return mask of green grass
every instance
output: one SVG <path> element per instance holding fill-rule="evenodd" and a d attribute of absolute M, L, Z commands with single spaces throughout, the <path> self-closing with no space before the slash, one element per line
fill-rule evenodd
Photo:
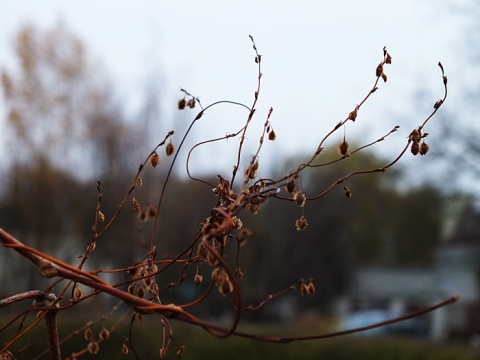
<path fill-rule="evenodd" d="M 176 353 L 181 346 L 185 346 L 182 359 L 234 360 L 273 359 L 317 359 L 340 360 L 352 359 L 359 360 L 375 359 L 388 360 L 470 360 L 479 359 L 472 350 L 462 346 L 433 344 L 411 339 L 378 338 L 363 336 L 347 336 L 339 338 L 286 344 L 272 344 L 235 337 L 224 339 L 218 339 L 199 329 L 173 321 L 174 335 L 166 359 L 177 359 Z M 151 317 L 135 325 L 133 336 L 136 351 L 141 359 L 157 359 L 162 337 L 162 328 L 159 322 L 159 317 Z M 111 335 L 109 339 L 100 345 L 100 352 L 96 357 L 89 354 L 82 356 L 81 359 L 135 359 L 132 351 L 126 356 L 122 354 L 121 349 L 124 337 L 128 335 L 128 325 L 124 325 Z M 21 358 L 30 359 L 46 348 L 45 328 L 43 324 L 30 332 L 28 338 L 31 342 L 31 346 Z M 88 346 L 82 331 L 67 343 L 62 345 L 62 353 L 63 357 Z M 262 327 L 250 325 L 248 331 L 265 334 L 294 333 L 300 334 L 300 330 L 289 328 L 283 331 L 282 326 Z M 60 328 L 61 336 L 67 335 L 83 324 L 78 322 L 67 324 L 62 322 Z M 13 347 L 15 351 L 26 345 L 27 339 L 22 339 Z M 101 324 L 91 328 L 96 337 L 102 328 Z M 7 335 L 4 331 L 0 336 L 1 344 L 7 339 Z M 310 327 L 308 333 L 317 332 Z M 49 359 L 48 354 L 41 359 Z"/>

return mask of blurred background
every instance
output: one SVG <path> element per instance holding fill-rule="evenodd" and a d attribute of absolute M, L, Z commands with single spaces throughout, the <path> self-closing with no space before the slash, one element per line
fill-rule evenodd
<path fill-rule="evenodd" d="M 326 142 L 325 157 L 335 158 L 337 144 L 344 138 L 353 146 L 362 146 L 383 136 L 398 124 L 399 130 L 384 141 L 339 164 L 306 173 L 302 178 L 302 191 L 315 196 L 335 180 L 355 169 L 378 167 L 392 161 L 405 146 L 409 133 L 423 122 L 444 92 L 438 61 L 442 62 L 448 77 L 449 93 L 446 103 L 425 128 L 430 151 L 423 157 L 407 154 L 387 173 L 356 177 L 348 182 L 353 198 L 346 199 L 341 188 L 306 206 L 307 232 L 297 233 L 293 222 L 301 215 L 297 207 L 268 203 L 259 214 L 241 219 L 256 234 L 242 255 L 246 303 L 257 303 L 301 278 L 314 278 L 317 291 L 313 297 L 285 296 L 247 319 L 253 324 L 285 324 L 294 329 L 337 329 L 364 325 L 414 310 L 459 293 L 462 302 L 427 316 L 369 333 L 376 336 L 405 336 L 436 343 L 457 342 L 470 349 L 480 346 L 480 206 L 479 80 L 480 4 L 472 0 L 439 2 L 431 0 L 394 2 L 341 0 L 333 2 L 243 1 L 237 4 L 229 2 L 85 1 L 73 3 L 52 0 L 19 2 L 0 0 L 0 62 L 2 89 L 0 100 L 0 226 L 23 242 L 74 264 L 90 242 L 97 198 L 96 181 L 102 182 L 103 212 L 110 217 L 129 188 L 138 166 L 169 130 L 176 130 L 172 141 L 177 145 L 199 109 L 177 111 L 177 100 L 183 97 L 181 87 L 200 99 L 203 107 L 221 99 L 252 105 L 257 84 L 258 69 L 249 35 L 253 36 L 262 60 L 262 81 L 255 119 L 247 136 L 245 161 L 255 152 L 268 110 L 274 108 L 270 121 L 278 139 L 264 144 L 260 158 L 260 177 L 283 176 L 310 157 L 325 134 L 361 102 L 375 82 L 375 68 L 382 59 L 384 45 L 394 60 L 385 70 L 389 78 L 359 111 L 358 119 Z M 198 142 L 239 131 L 249 113 L 242 107 L 224 104 L 211 108 L 194 127 L 181 152 L 170 183 L 161 216 L 162 250 L 165 256 L 186 247 L 216 202 L 208 186 L 188 180 L 185 169 L 187 150 Z M 88 261 L 90 269 L 127 267 L 145 255 L 145 239 L 134 215 L 126 211 Z M 237 139 L 201 146 L 191 154 L 190 169 L 193 176 L 215 180 L 217 173 L 228 177 L 236 160 Z M 0 250 L 0 298 L 49 285 L 32 266 L 7 249 Z M 159 170 L 148 169 L 142 194 L 136 195 L 142 203 L 156 203 L 168 166 L 163 163 Z M 164 295 L 173 303 L 193 299 L 197 291 L 191 281 Z M 205 318 L 224 316 L 218 299 L 199 311 Z"/>

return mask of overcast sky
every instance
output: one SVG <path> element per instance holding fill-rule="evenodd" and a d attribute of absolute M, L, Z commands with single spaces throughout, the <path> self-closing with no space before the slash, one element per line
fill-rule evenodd
<path fill-rule="evenodd" d="M 255 121 L 262 125 L 270 107 L 274 108 L 272 121 L 278 140 L 268 146 L 267 153 L 287 155 L 299 150 L 314 151 L 322 135 L 348 114 L 361 100 L 373 85 L 376 66 L 382 57 L 382 49 L 385 45 L 393 58 L 393 64 L 386 69 L 388 80 L 360 112 L 357 123 L 348 125 L 347 136 L 349 141 L 360 135 L 368 142 L 386 133 L 395 125 L 403 127 L 390 144 L 402 145 L 410 131 L 427 116 L 433 104 L 443 93 L 438 61 L 442 61 L 449 77 L 451 103 L 460 95 L 456 90 L 466 78 L 462 71 L 465 60 L 461 58 L 462 40 L 468 18 L 462 11 L 462 1 L 455 2 L 430 0 L 379 1 L 375 0 L 297 1 L 270 0 L 219 1 L 87 0 L 79 1 L 45 0 L 0 0 L 0 66 L 12 65 L 12 37 L 22 24 L 30 23 L 47 28 L 61 20 L 84 41 L 91 56 L 101 61 L 113 80 L 128 109 L 133 112 L 141 102 L 147 77 L 158 74 L 164 105 L 163 121 L 165 133 L 172 125 L 171 119 L 181 88 L 185 88 L 201 98 L 203 105 L 219 100 L 231 100 L 251 104 L 257 80 L 256 66 L 249 35 L 254 36 L 259 52 L 263 55 L 261 96 Z M 220 136 L 239 128 L 247 116 L 243 110 L 222 105 L 208 114 L 196 130 L 195 138 L 200 140 L 206 136 Z M 426 103 L 419 103 L 414 100 L 419 90 L 426 91 Z M 258 134 L 252 133 L 248 137 L 252 145 L 258 140 Z"/>

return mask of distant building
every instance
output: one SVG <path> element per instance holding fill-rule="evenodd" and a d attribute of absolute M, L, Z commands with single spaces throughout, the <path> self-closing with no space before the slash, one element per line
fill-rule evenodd
<path fill-rule="evenodd" d="M 352 319 L 362 319 L 361 315 L 373 310 L 386 311 L 386 316 L 394 317 L 439 302 L 457 294 L 461 297 L 459 302 L 416 319 L 405 326 L 398 325 L 383 329 L 384 332 L 405 332 L 414 335 L 426 336 L 434 340 L 441 340 L 454 336 L 472 336 L 480 334 L 480 215 L 468 206 L 459 206 L 446 223 L 445 235 L 441 244 L 435 251 L 434 264 L 428 268 L 384 267 L 364 267 L 357 270 L 353 280 L 349 296 L 341 304 L 342 327 L 350 325 Z"/>

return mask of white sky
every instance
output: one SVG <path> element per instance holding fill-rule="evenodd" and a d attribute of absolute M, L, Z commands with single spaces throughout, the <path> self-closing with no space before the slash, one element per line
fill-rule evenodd
<path fill-rule="evenodd" d="M 262 125 L 270 105 L 274 108 L 272 120 L 278 141 L 266 144 L 269 155 L 287 155 L 299 150 L 315 150 L 321 136 L 346 116 L 364 96 L 373 84 L 376 66 L 382 57 L 382 49 L 385 45 L 393 58 L 393 64 L 386 69 L 389 79 L 359 113 L 357 123 L 347 126 L 347 140 L 354 141 L 353 135 L 364 134 L 366 142 L 376 139 L 397 125 L 403 127 L 390 144 L 402 145 L 412 128 L 418 125 L 431 110 L 433 104 L 443 93 L 438 61 L 442 61 L 449 79 L 450 103 L 455 101 L 456 91 L 465 79 L 459 41 L 465 28 L 465 19 L 445 1 L 429 0 L 382 1 L 376 0 L 296 1 L 274 0 L 215 1 L 93 0 L 74 1 L 54 0 L 0 0 L 0 67 L 12 62 L 12 37 L 22 24 L 29 23 L 46 27 L 51 26 L 61 19 L 85 42 L 91 56 L 102 61 L 130 110 L 141 102 L 147 76 L 155 70 L 161 74 L 164 105 L 164 133 L 170 129 L 180 88 L 185 88 L 201 98 L 203 105 L 222 99 L 251 103 L 256 85 L 256 63 L 248 35 L 253 35 L 262 58 L 263 74 L 261 96 L 255 121 Z M 245 111 L 223 105 L 205 116 L 196 128 L 195 138 L 200 140 L 209 135 L 220 136 L 239 128 L 246 117 Z M 421 105 L 412 100 L 420 88 L 427 91 L 429 102 Z M 253 147 L 259 136 L 251 132 L 249 139 Z M 200 164 L 213 154 L 206 152 L 204 158 L 198 159 Z"/>

